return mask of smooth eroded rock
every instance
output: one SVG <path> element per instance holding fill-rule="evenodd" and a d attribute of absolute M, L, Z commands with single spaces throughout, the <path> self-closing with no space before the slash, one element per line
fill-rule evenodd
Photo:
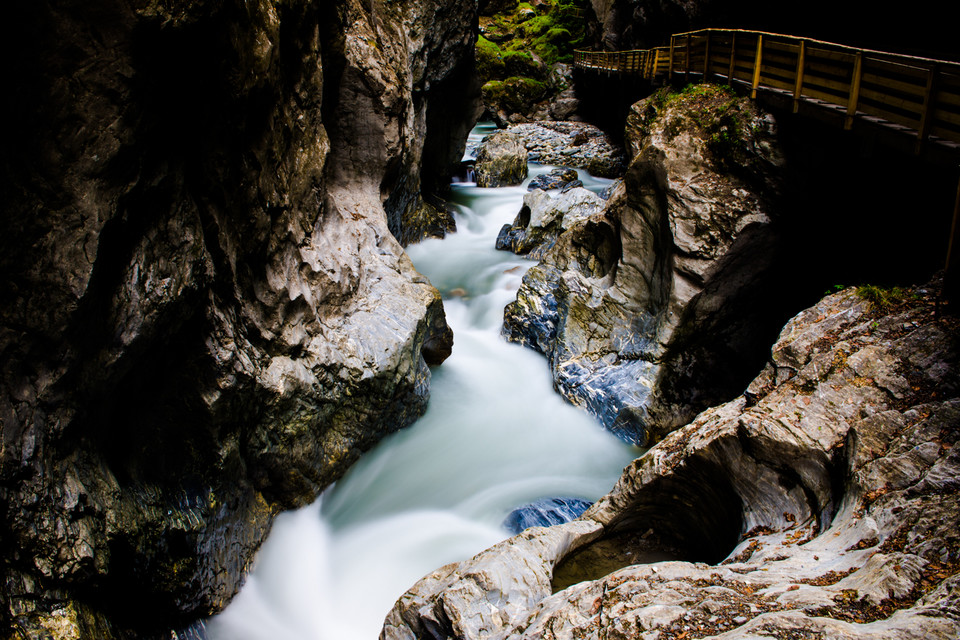
<path fill-rule="evenodd" d="M 568 224 L 525 277 L 515 301 L 505 311 L 504 332 L 511 340 L 532 346 L 548 356 L 559 391 L 574 403 L 587 408 L 608 428 L 628 440 L 642 444 L 659 439 L 710 404 L 733 397 L 749 381 L 784 318 L 784 311 L 773 303 L 777 289 L 777 229 L 770 223 L 776 217 L 780 180 L 777 172 L 781 162 L 770 121 L 750 103 L 718 88 L 703 87 L 670 97 L 657 95 L 634 105 L 627 132 L 632 159 L 623 182 L 617 184 L 602 210 Z M 504 237 L 503 246 L 525 249 L 517 223 Z"/>
<path fill-rule="evenodd" d="M 397 603 L 386 619 L 382 639 L 421 637 L 426 629 L 466 640 L 484 639 L 685 637 L 693 628 L 701 638 L 814 637 L 865 639 L 955 638 L 960 630 L 955 614 L 960 598 L 960 538 L 955 527 L 960 515 L 960 369 L 960 322 L 937 316 L 935 294 L 920 291 L 891 310 L 875 309 L 850 289 L 827 298 L 789 321 L 773 348 L 768 365 L 742 397 L 708 410 L 667 437 L 626 468 L 616 486 L 575 521 L 546 528 L 534 528 L 417 583 Z"/>

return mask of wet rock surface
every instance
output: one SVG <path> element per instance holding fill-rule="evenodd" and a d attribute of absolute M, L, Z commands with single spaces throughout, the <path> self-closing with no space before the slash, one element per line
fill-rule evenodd
<path fill-rule="evenodd" d="M 504 332 L 509 338 L 547 354 L 559 392 L 596 415 L 605 426 L 627 440 L 642 444 L 656 440 L 691 419 L 699 410 L 734 396 L 746 385 L 786 317 L 773 302 L 778 286 L 774 265 L 778 238 L 772 225 L 780 186 L 777 171 L 781 159 L 773 138 L 772 123 L 747 102 L 713 87 L 670 98 L 659 95 L 635 104 L 626 130 L 632 160 L 622 183 L 618 184 L 603 209 L 568 226 L 525 277 L 516 300 L 505 309 Z"/>
<path fill-rule="evenodd" d="M 468 124 L 440 118 L 472 60 L 474 3 L 452 0 L 423 7 L 385 2 L 259 2 L 32 3 L 13 8 L 3 42 L 8 59 L 24 61 L 11 72 L 7 120 L 18 123 L 0 150 L 0 273 L 0 380 L 0 500 L 3 504 L 0 627 L 6 636 L 34 638 L 145 638 L 218 611 L 235 592 L 278 510 L 306 504 L 385 434 L 410 424 L 426 409 L 431 365 L 448 355 L 451 339 L 437 291 L 414 270 L 396 238 L 411 238 L 407 216 L 422 204 L 421 170 L 459 159 Z"/>
<path fill-rule="evenodd" d="M 401 598 L 386 619 L 382 638 L 455 637 L 467 639 L 532 638 L 955 638 L 960 631 L 957 618 L 960 542 L 955 525 L 960 517 L 958 441 L 960 437 L 960 322 L 937 314 L 932 288 L 915 290 L 887 310 L 877 308 L 850 289 L 828 297 L 791 320 L 780 334 L 765 368 L 742 397 L 701 413 L 693 422 L 665 438 L 627 468 L 615 488 L 575 521 L 551 527 L 530 529 L 462 563 L 450 565 L 423 579 Z M 656 553 L 674 558 L 658 563 Z M 656 549 L 665 540 L 675 547 Z"/>
<path fill-rule="evenodd" d="M 527 152 L 520 137 L 511 131 L 497 131 L 484 139 L 477 149 L 475 167 L 476 182 L 479 187 L 495 187 L 517 185 L 525 180 L 528 172 L 527 161 Z"/>
<path fill-rule="evenodd" d="M 536 189 L 545 190 L 564 188 L 579 180 L 578 174 L 575 169 L 564 168 L 560 168 L 554 169 L 531 180 L 527 187 L 528 191 L 532 191 Z M 582 186 L 582 183 L 574 186 Z"/>
<path fill-rule="evenodd" d="M 625 157 L 622 149 L 597 127 L 584 122 L 557 122 L 538 122 L 513 125 L 508 130 L 515 133 L 521 137 L 529 153 L 529 159 L 537 163 L 583 169 L 592 175 L 609 178 L 622 177 L 625 166 Z"/>
<path fill-rule="evenodd" d="M 545 498 L 516 509 L 509 514 L 502 524 L 505 528 L 515 534 L 534 526 L 551 526 L 568 522 L 580 516 L 592 503 L 588 501 L 576 498 Z"/>
<path fill-rule="evenodd" d="M 565 231 L 574 227 L 577 223 L 588 219 L 602 209 L 603 201 L 599 196 L 582 187 L 573 187 L 554 194 L 550 194 L 540 189 L 535 189 L 524 196 L 523 205 L 514 222 L 503 227 L 498 235 L 495 247 L 500 250 L 506 250 L 538 261 L 556 242 L 558 237 Z"/>

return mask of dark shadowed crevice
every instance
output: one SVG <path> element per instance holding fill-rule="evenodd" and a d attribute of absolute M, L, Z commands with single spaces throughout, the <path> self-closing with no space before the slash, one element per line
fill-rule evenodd
<path fill-rule="evenodd" d="M 716 564 L 728 555 L 738 542 L 742 527 L 742 508 L 741 501 L 722 466 L 713 461 L 702 458 L 688 458 L 670 476 L 662 476 L 652 481 L 606 530 L 603 537 L 565 557 L 556 567 L 553 579 L 554 591 L 584 580 L 595 580 L 626 566 L 664 560 L 680 560 Z"/>

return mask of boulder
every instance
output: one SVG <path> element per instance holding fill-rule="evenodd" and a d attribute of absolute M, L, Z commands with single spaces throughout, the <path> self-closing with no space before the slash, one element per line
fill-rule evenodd
<path fill-rule="evenodd" d="M 481 187 L 496 187 L 519 184 L 527 177 L 527 151 L 518 135 L 508 131 L 497 131 L 486 138 L 478 148 L 476 157 L 475 172 L 477 185 Z"/>
<path fill-rule="evenodd" d="M 580 179 L 575 169 L 561 168 L 554 169 L 546 174 L 538 176 L 529 182 L 527 187 L 528 191 L 538 189 L 543 190 L 558 189 Z"/>
<path fill-rule="evenodd" d="M 732 639 L 766 637 L 828 637 L 842 640 L 956 638 L 960 629 L 955 613 L 960 602 L 960 542 L 955 525 L 960 517 L 960 413 L 960 321 L 937 316 L 935 287 L 914 291 L 891 309 L 879 309 L 850 289 L 828 297 L 788 322 L 770 354 L 769 362 L 744 395 L 704 413 L 657 444 L 626 469 L 614 489 L 574 521 L 545 528 L 532 528 L 466 561 L 449 565 L 414 585 L 387 616 L 381 638 L 456 637 L 464 640 L 688 637 Z"/>
<path fill-rule="evenodd" d="M 535 260 L 540 259 L 564 231 L 589 218 L 602 209 L 603 202 L 596 194 L 582 187 L 577 187 L 555 194 L 551 194 L 539 189 L 531 191 L 524 196 L 523 205 L 513 223 L 502 228 L 495 243 L 498 250 L 508 250 Z"/>
<path fill-rule="evenodd" d="M 635 104 L 627 131 L 632 160 L 623 182 L 618 184 L 603 209 L 566 227 L 536 267 L 528 271 L 516 299 L 505 311 L 504 332 L 509 338 L 547 354 L 559 392 L 597 416 L 605 426 L 627 440 L 640 444 L 652 442 L 689 421 L 701 409 L 736 395 L 746 385 L 785 318 L 777 306 L 769 303 L 778 287 L 774 262 L 778 238 L 771 220 L 777 216 L 780 156 L 774 142 L 772 122 L 747 101 L 714 88 L 702 88 L 669 99 L 659 96 Z"/>

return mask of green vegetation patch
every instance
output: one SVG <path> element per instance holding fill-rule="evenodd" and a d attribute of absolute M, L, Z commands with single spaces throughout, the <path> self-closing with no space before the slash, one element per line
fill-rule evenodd
<path fill-rule="evenodd" d="M 594 16 L 588 0 L 546 0 L 536 6 L 528 3 L 520 3 L 514 7 L 489 16 L 481 16 L 481 30 L 484 35 L 478 40 L 477 49 L 478 68 L 482 81 L 503 80 L 510 76 L 545 77 L 547 69 L 557 62 L 572 63 L 574 49 L 592 46 L 597 43 L 588 40 L 588 20 Z M 524 70 L 512 68 L 505 70 L 494 64 L 488 64 L 494 51 L 490 45 L 497 46 L 501 58 L 509 54 L 528 54 L 536 64 L 536 69 L 529 66 Z"/>
<path fill-rule="evenodd" d="M 909 303 L 913 303 L 922 299 L 916 292 L 900 287 L 884 288 L 873 285 L 861 285 L 856 288 L 856 293 L 859 298 L 870 303 L 873 307 L 879 311 L 884 312 Z"/>
<path fill-rule="evenodd" d="M 664 117 L 669 109 L 669 119 L 663 123 L 664 133 L 669 140 L 685 131 L 693 129 L 706 140 L 707 147 L 714 160 L 732 169 L 742 168 L 751 162 L 750 150 L 762 128 L 748 99 L 738 96 L 730 87 L 712 84 L 697 84 L 688 86 L 678 93 L 663 88 L 648 98 L 636 121 L 641 130 L 649 133 L 654 123 Z"/>
<path fill-rule="evenodd" d="M 476 47 L 476 65 L 477 71 L 481 78 L 486 78 L 490 79 L 506 77 L 506 64 L 503 59 L 503 52 L 497 44 L 481 36 L 478 40 Z"/>

